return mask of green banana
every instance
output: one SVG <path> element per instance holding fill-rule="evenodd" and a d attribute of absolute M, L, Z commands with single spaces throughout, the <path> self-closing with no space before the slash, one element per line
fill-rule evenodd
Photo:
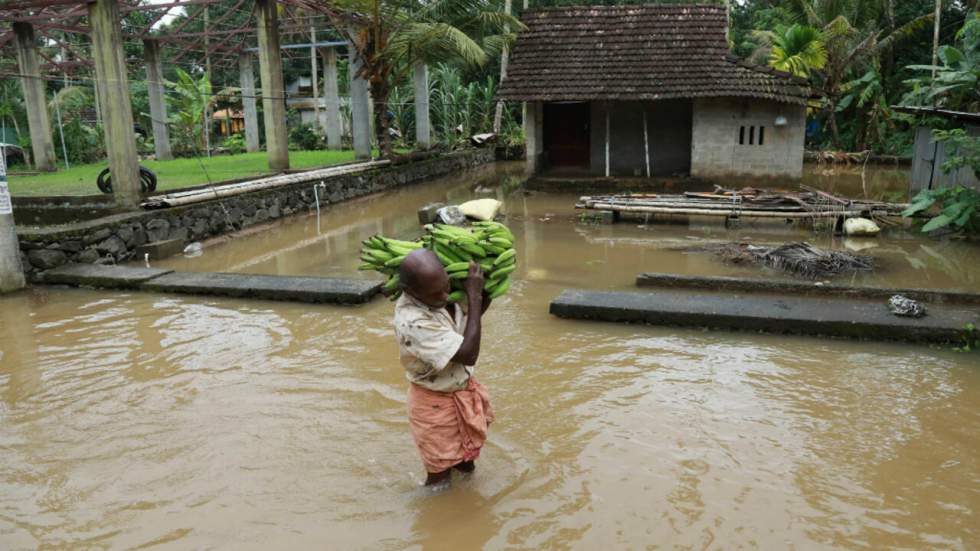
<path fill-rule="evenodd" d="M 462 290 L 456 290 L 449 294 L 449 299 L 448 297 L 449 302 L 460 302 L 466 299 L 466 293 Z"/>
<path fill-rule="evenodd" d="M 469 262 L 457 262 L 445 266 L 446 271 L 449 272 L 467 271 L 469 267 Z"/>
<path fill-rule="evenodd" d="M 406 257 L 404 256 L 397 256 L 392 258 L 384 263 L 385 268 L 398 268 L 404 259 Z"/>
<path fill-rule="evenodd" d="M 502 264 L 502 263 L 516 256 L 516 249 L 511 248 L 498 256 L 495 260 L 493 265 L 498 266 Z"/>
<path fill-rule="evenodd" d="M 507 292 L 510 286 L 511 282 L 510 278 L 504 278 L 501 282 L 493 291 L 489 293 L 489 299 L 495 299 Z"/>
<path fill-rule="evenodd" d="M 501 278 L 513 272 L 516 268 L 516 264 L 511 264 L 511 265 L 503 267 L 498 268 L 489 275 L 489 279 L 496 280 Z"/>

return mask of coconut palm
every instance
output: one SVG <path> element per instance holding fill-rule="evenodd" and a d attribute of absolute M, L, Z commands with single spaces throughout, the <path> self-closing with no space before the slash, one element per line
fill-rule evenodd
<path fill-rule="evenodd" d="M 814 27 L 798 24 L 794 24 L 788 27 L 780 25 L 772 31 L 754 31 L 753 36 L 769 49 L 768 64 L 779 70 L 785 71 L 801 77 L 808 78 L 814 69 L 822 69 L 827 63 L 827 51 L 825 46 L 823 33 Z"/>
<path fill-rule="evenodd" d="M 385 157 L 392 155 L 392 146 L 388 130 L 387 103 L 393 85 L 417 63 L 449 62 L 466 66 L 482 66 L 487 62 L 489 54 L 514 37 L 502 31 L 506 28 L 518 30 L 525 28 L 517 18 L 491 8 L 490 0 L 337 0 L 326 9 L 335 26 L 351 44 L 361 65 L 360 76 L 368 81 L 375 108 L 375 117 L 381 131 L 382 141 L 380 148 Z"/>
<path fill-rule="evenodd" d="M 870 60 L 875 60 L 884 52 L 889 51 L 896 43 L 909 37 L 929 23 L 935 17 L 933 12 L 926 13 L 898 27 L 894 27 L 890 21 L 886 21 L 888 28 L 883 28 L 879 3 L 862 0 L 797 0 L 795 6 L 808 25 L 820 29 L 823 34 L 827 55 L 826 65 L 819 72 L 822 90 L 825 96 L 824 110 L 830 124 L 834 147 L 841 148 L 841 140 L 836 115 L 845 84 L 851 80 L 851 76 Z"/>

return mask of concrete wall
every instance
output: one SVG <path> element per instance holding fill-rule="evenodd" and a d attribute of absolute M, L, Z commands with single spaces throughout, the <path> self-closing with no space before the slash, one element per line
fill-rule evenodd
<path fill-rule="evenodd" d="M 169 209 L 126 213 L 64 226 L 37 228 L 17 228 L 22 261 L 28 277 L 32 278 L 40 272 L 68 263 L 116 263 L 132 259 L 136 248 L 147 243 L 171 239 L 191 242 L 231 232 L 291 215 L 308 213 L 316 207 L 312 185 L 318 180 L 248 193 L 228 198 Z M 322 180 L 328 188 L 320 196 L 321 205 L 332 204 L 406 185 L 420 183 L 432 178 L 453 174 L 494 161 L 494 148 L 485 148 L 460 152 L 421 161 L 386 167 L 365 173 L 336 176 Z"/>
<path fill-rule="evenodd" d="M 805 107 L 796 105 L 756 99 L 708 98 L 694 100 L 693 113 L 691 176 L 705 178 L 742 177 L 776 177 L 797 179 L 802 177 L 805 129 Z M 787 118 L 787 124 L 778 128 L 774 123 L 778 115 Z M 759 127 L 764 127 L 764 144 L 758 145 Z M 740 130 L 744 126 L 744 143 L 739 144 Z M 754 144 L 749 144 L 749 135 L 754 127 Z"/>

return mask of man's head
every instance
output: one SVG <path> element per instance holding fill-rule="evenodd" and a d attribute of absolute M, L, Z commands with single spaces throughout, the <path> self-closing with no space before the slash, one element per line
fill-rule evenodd
<path fill-rule="evenodd" d="M 450 285 L 448 275 L 439 259 L 432 251 L 425 249 L 419 249 L 408 254 L 400 265 L 399 274 L 402 290 L 432 308 L 444 308 L 448 302 L 448 296 L 450 292 Z"/>

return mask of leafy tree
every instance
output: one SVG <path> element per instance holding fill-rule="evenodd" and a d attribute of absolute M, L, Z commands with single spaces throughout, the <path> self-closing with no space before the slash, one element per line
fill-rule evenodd
<path fill-rule="evenodd" d="M 391 156 L 392 150 L 387 104 L 393 84 L 405 76 L 416 63 L 450 62 L 470 66 L 484 66 L 488 60 L 488 52 L 513 39 L 513 35 L 504 35 L 502 31 L 507 24 L 512 30 L 525 28 L 516 18 L 491 8 L 487 0 L 436 0 L 429 2 L 421 0 L 338 0 L 332 4 L 331 18 L 335 26 L 351 43 L 361 64 L 360 76 L 368 81 L 374 105 L 375 118 L 382 137 L 381 149 L 384 156 Z"/>
<path fill-rule="evenodd" d="M 910 105 L 929 105 L 970 112 L 980 112 L 980 13 L 971 18 L 956 35 L 961 48 L 945 45 L 940 48 L 938 54 L 942 65 L 911 65 L 906 69 L 927 74 L 904 81 L 912 89 L 903 99 L 903 103 Z"/>

